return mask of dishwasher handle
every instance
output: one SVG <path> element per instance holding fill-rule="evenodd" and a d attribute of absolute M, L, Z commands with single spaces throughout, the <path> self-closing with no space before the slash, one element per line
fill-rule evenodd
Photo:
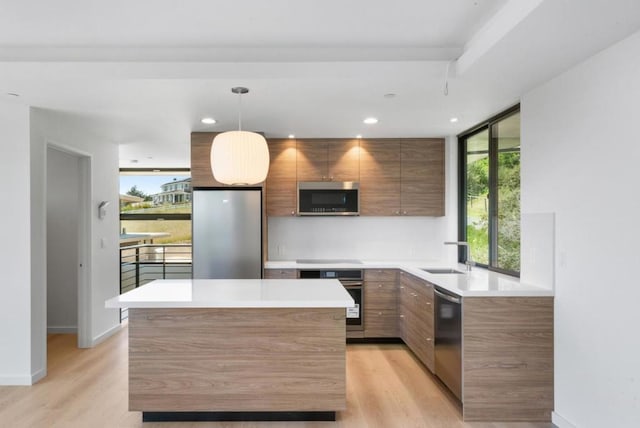
<path fill-rule="evenodd" d="M 441 298 L 449 302 L 457 304 L 461 304 L 461 299 L 460 297 L 452 296 L 453 295 L 443 293 L 434 288 L 434 293 Z"/>

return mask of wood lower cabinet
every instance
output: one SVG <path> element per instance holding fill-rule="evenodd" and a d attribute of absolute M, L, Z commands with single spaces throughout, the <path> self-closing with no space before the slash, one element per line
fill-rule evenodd
<path fill-rule="evenodd" d="M 554 405 L 553 316 L 553 297 L 464 297 L 463 302 L 463 414 L 464 420 L 493 421 L 550 421 Z"/>
<path fill-rule="evenodd" d="M 296 158 L 296 141 L 292 139 L 268 140 L 270 159 L 270 167 L 266 182 L 266 210 L 267 216 L 291 216 L 296 214 L 297 195 Z"/>
<path fill-rule="evenodd" d="M 297 279 L 297 269 L 264 269 L 264 279 Z"/>
<path fill-rule="evenodd" d="M 397 320 L 397 278 L 398 272 L 394 269 L 365 269 L 364 294 L 364 336 L 369 338 L 382 337 L 398 337 Z"/>
<path fill-rule="evenodd" d="M 398 304 L 399 320 L 399 330 L 400 336 L 417 357 L 433 372 L 434 368 L 434 323 L 433 300 L 433 285 L 406 272 L 400 272 Z"/>

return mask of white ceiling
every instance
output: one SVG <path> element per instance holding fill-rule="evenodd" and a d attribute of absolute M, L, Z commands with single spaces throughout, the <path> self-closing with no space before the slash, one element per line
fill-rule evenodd
<path fill-rule="evenodd" d="M 284 137 L 293 132 L 297 137 L 397 137 L 454 135 L 518 101 L 525 92 L 640 28 L 640 2 L 636 0 L 397 0 L 393 2 L 378 0 L 269 0 L 218 1 L 206 0 L 123 0 L 101 1 L 59 0 L 55 2 L 0 0 L 0 102 L 12 102 L 67 112 L 105 122 L 102 132 L 121 147 L 121 167 L 183 167 L 189 164 L 189 133 L 193 131 L 225 131 L 237 127 L 237 97 L 230 92 L 231 86 L 248 86 L 251 92 L 243 98 L 243 128 L 263 131 L 269 137 Z M 219 120 L 214 126 L 201 125 L 200 118 L 209 115 Z M 361 119 L 374 115 L 381 120 L 377 125 L 364 125 Z M 448 67 L 448 92 L 443 93 Z M 449 123 L 451 116 L 460 118 L 456 124 Z M 387 93 L 397 94 L 393 99 L 383 97 Z M 6 93 L 19 93 L 19 99 Z"/>

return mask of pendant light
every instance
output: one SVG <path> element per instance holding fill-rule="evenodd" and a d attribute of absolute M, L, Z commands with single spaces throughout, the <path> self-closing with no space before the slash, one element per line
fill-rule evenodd
<path fill-rule="evenodd" d="M 241 95 L 250 92 L 246 87 L 235 87 L 230 90 L 238 96 L 238 116 L 239 130 L 226 132 L 216 135 L 212 143 L 210 157 L 212 172 L 216 181 L 229 185 L 251 185 L 263 182 L 266 178 L 269 167 L 269 153 L 266 141 L 262 135 L 252 132 L 242 131 L 241 112 Z"/>

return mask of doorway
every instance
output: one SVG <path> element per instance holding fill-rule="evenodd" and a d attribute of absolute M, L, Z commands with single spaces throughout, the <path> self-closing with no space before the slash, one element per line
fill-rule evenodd
<path fill-rule="evenodd" d="M 46 270 L 47 320 L 47 334 L 77 334 L 77 347 L 90 347 L 90 342 L 90 311 L 88 301 L 90 280 L 88 274 L 90 255 L 90 221 L 88 208 L 90 199 L 90 157 L 59 146 L 48 145 L 46 160 L 46 242 L 47 266 Z"/>

